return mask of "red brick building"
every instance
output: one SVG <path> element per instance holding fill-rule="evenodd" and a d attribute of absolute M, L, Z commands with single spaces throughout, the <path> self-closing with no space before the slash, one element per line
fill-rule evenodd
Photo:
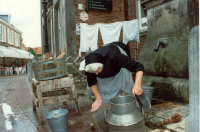
<path fill-rule="evenodd" d="M 140 26 L 141 20 L 141 12 L 137 11 L 142 7 L 140 1 L 141 0 L 112 0 L 112 11 L 97 10 L 91 9 L 87 11 L 86 12 L 87 7 L 87 0 L 74 0 L 73 3 L 73 4 L 75 7 L 75 23 L 86 23 L 89 25 L 93 25 L 97 23 L 111 23 L 121 21 L 129 20 L 138 19 Z M 137 44 L 135 40 L 128 43 L 128 46 L 130 50 L 131 56 L 133 59 L 138 58 L 135 56 L 139 56 L 141 50 L 145 42 L 146 38 L 146 34 L 147 28 L 142 30 L 139 26 L 140 32 L 140 44 L 138 44 L 138 52 L 137 49 Z M 89 19 L 86 21 L 82 21 L 80 18 L 80 13 L 83 13 L 81 12 L 85 12 L 88 14 Z M 76 35 L 76 51 L 77 55 L 79 50 L 80 44 L 80 35 Z M 104 44 L 103 43 L 100 31 L 99 30 L 98 37 L 98 47 L 102 46 Z M 120 40 L 122 43 L 122 35 L 123 37 L 122 30 L 121 31 L 119 42 Z M 78 6 L 82 6 L 82 9 L 79 9 Z M 143 12 L 143 15 L 145 18 L 146 14 L 145 16 Z M 139 6 L 140 4 L 140 8 Z M 139 19 L 140 17 L 140 21 Z"/>

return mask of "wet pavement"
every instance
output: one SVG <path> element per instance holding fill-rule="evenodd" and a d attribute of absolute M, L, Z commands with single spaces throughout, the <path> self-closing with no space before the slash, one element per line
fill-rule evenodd
<path fill-rule="evenodd" d="M 0 132 L 8 132 L 6 131 L 13 132 L 50 132 L 51 130 L 47 122 L 47 120 L 45 120 L 45 125 L 40 125 L 39 120 L 39 114 L 38 107 L 36 111 L 37 112 L 33 112 L 32 105 L 31 90 L 31 86 L 28 80 L 26 75 L 15 75 L 13 76 L 6 76 L 0 77 L 0 81 L 5 83 L 9 81 L 9 84 L 0 95 L 0 103 L 2 107 L 0 107 Z M 71 132 L 93 132 L 90 127 L 91 119 L 91 114 L 90 110 L 92 101 L 85 99 L 87 98 L 80 97 L 79 100 L 82 113 L 83 114 L 78 116 L 76 112 L 75 105 L 72 100 L 67 102 L 67 105 L 63 105 L 63 103 L 56 104 L 45 106 L 44 107 L 44 112 L 47 113 L 51 111 L 59 109 L 59 108 L 68 109 L 69 113 L 68 114 L 68 131 Z"/>
<path fill-rule="evenodd" d="M 0 95 L 0 106 L 1 104 L 0 111 L 0 132 L 51 132 L 51 130 L 46 119 L 45 120 L 45 125 L 40 125 L 39 118 L 39 112 L 37 107 L 36 112 L 33 112 L 32 105 L 31 90 L 31 86 L 26 75 L 15 75 L 13 76 L 0 76 L 0 83 L 5 85 L 1 85 L 0 87 L 4 89 Z M 172 102 L 168 102 L 166 103 L 162 103 L 153 105 L 151 111 L 148 116 L 148 119 L 146 123 L 146 128 L 148 132 L 157 129 L 163 129 L 174 132 L 185 132 L 185 119 L 189 113 L 188 105 Z M 79 97 L 80 106 L 82 115 L 77 115 L 75 107 L 73 100 L 69 101 L 64 106 L 63 103 L 54 104 L 52 105 L 44 106 L 44 111 L 46 114 L 51 111 L 56 110 L 60 108 L 66 109 L 69 111 L 68 116 L 68 132 L 95 132 L 95 130 L 91 130 L 90 126 L 91 120 L 91 112 L 90 112 L 92 101 L 89 100 L 83 97 Z M 168 118 L 176 113 L 180 113 L 183 118 L 181 122 L 177 123 L 173 123 L 159 127 L 159 128 L 155 126 L 156 122 Z"/>

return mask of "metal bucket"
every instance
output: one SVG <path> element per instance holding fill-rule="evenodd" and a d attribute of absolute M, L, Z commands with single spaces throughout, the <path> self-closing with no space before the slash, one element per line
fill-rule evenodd
<path fill-rule="evenodd" d="M 136 106 L 136 101 L 135 97 L 131 96 L 121 96 L 115 98 L 110 101 L 111 106 L 111 110 L 109 111 L 105 111 L 105 120 L 107 124 L 109 132 L 145 132 L 145 126 L 144 117 L 142 113 Z"/>
<path fill-rule="evenodd" d="M 50 112 L 46 114 L 46 118 L 52 131 L 53 132 L 68 132 L 67 128 L 68 124 L 68 110 L 59 108 L 60 109 L 56 110 Z"/>
<path fill-rule="evenodd" d="M 152 100 L 152 98 L 154 87 L 144 86 L 140 87 L 144 90 L 143 91 L 149 99 L 150 103 Z"/>

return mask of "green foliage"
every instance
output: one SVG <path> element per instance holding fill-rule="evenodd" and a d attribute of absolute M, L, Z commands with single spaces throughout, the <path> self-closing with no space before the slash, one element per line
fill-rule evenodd
<path fill-rule="evenodd" d="M 29 51 L 36 57 L 38 57 L 38 55 L 35 51 L 35 50 L 30 47 L 29 46 L 28 53 Z"/>

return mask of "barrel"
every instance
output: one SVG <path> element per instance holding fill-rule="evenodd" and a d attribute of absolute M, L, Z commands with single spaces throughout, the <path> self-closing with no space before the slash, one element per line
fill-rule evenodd
<path fill-rule="evenodd" d="M 67 73 L 67 68 L 65 60 L 65 58 L 61 58 L 63 59 L 59 59 L 48 61 L 41 61 L 33 62 L 31 63 L 33 71 L 34 71 L 35 79 L 39 81 L 47 80 L 52 79 L 53 79 L 65 76 Z"/>

